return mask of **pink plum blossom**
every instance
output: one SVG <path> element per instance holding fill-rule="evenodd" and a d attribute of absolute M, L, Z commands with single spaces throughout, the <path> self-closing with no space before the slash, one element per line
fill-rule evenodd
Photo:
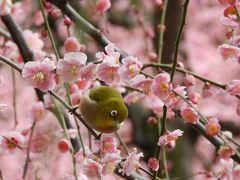
<path fill-rule="evenodd" d="M 76 52 L 80 51 L 80 48 L 81 46 L 78 40 L 76 39 L 78 38 L 73 37 L 68 37 L 65 41 L 64 43 L 64 47 L 66 52 Z"/>
<path fill-rule="evenodd" d="M 118 70 L 120 66 L 119 64 L 115 63 L 115 59 L 112 57 L 108 57 L 104 59 L 103 63 L 97 65 L 96 68 L 96 74 L 99 79 L 103 81 L 107 84 L 109 85 L 112 84 L 119 82 L 120 78 L 119 73 L 118 75 Z"/>
<path fill-rule="evenodd" d="M 9 132 L 5 132 L 1 134 L 0 139 L 0 148 L 2 152 L 11 153 L 15 152 L 15 151 L 23 148 L 24 143 L 25 139 L 23 135 L 20 132 L 16 131 L 7 131 Z"/>
<path fill-rule="evenodd" d="M 124 99 L 127 105 L 128 103 L 128 105 L 139 102 L 145 98 L 145 95 L 141 93 L 137 92 L 130 92 L 132 93 L 128 93 L 124 98 Z"/>
<path fill-rule="evenodd" d="M 199 117 L 198 114 L 193 108 L 189 107 L 183 107 L 181 110 L 181 115 L 184 121 L 188 122 L 186 123 L 191 123 L 195 124 L 199 121 Z"/>
<path fill-rule="evenodd" d="M 80 92 L 83 92 L 89 89 L 91 85 L 91 82 L 83 79 L 79 80 L 76 82 L 76 86 L 77 85 Z"/>
<path fill-rule="evenodd" d="M 31 142 L 30 147 L 30 151 L 34 153 L 41 153 L 45 152 L 48 148 L 50 144 L 51 140 L 49 136 L 45 134 L 41 133 L 36 133 L 38 134 L 35 134 Z"/>
<path fill-rule="evenodd" d="M 3 16 L 10 13 L 11 12 L 11 8 L 12 4 L 11 0 L 1 0 L 0 3 L 0 16 Z"/>
<path fill-rule="evenodd" d="M 109 154 L 105 154 L 104 158 L 102 160 L 103 166 L 103 170 L 102 170 L 103 175 L 109 174 L 113 174 L 114 170 L 115 170 L 116 166 L 121 160 L 121 156 L 117 153 L 107 153 Z"/>
<path fill-rule="evenodd" d="M 151 88 L 153 93 L 158 97 L 163 100 L 165 100 L 168 96 L 171 91 L 172 88 L 170 82 L 170 78 L 169 74 L 165 73 L 161 73 L 156 76 L 155 77 L 152 84 Z"/>
<path fill-rule="evenodd" d="M 34 50 L 39 50 L 43 48 L 44 44 L 42 40 L 40 39 L 39 34 L 35 32 L 35 33 L 31 31 L 28 29 L 24 31 L 23 30 L 23 35 L 26 40 L 27 43 L 30 48 Z"/>
<path fill-rule="evenodd" d="M 84 173 L 87 177 L 88 175 L 88 178 L 95 180 L 96 178 L 96 180 L 101 178 L 102 176 L 102 165 L 95 161 L 91 159 L 86 159 L 83 163 L 82 168 L 83 175 Z"/>
<path fill-rule="evenodd" d="M 218 173 L 218 179 L 234 180 L 233 179 L 233 166 L 234 168 L 233 160 L 231 159 L 220 159 L 220 164 L 221 168 L 219 172 Z"/>
<path fill-rule="evenodd" d="M 153 80 L 151 79 L 146 78 L 144 75 L 140 74 L 131 79 L 130 83 L 132 86 L 141 90 L 146 94 L 149 94 L 151 91 L 151 87 Z"/>
<path fill-rule="evenodd" d="M 39 9 L 39 11 L 37 11 L 34 13 L 33 20 L 35 25 L 38 26 L 42 25 L 44 23 L 44 19 L 42 15 L 42 13 Z"/>
<path fill-rule="evenodd" d="M 229 94 L 234 96 L 235 95 L 240 95 L 240 80 L 232 80 L 227 86 L 227 90 L 229 93 Z"/>
<path fill-rule="evenodd" d="M 218 151 L 218 155 L 222 158 L 225 159 L 229 159 L 233 154 L 234 156 L 234 150 L 230 147 L 226 145 L 222 145 L 219 149 Z"/>
<path fill-rule="evenodd" d="M 14 42 L 10 41 L 7 41 L 4 45 L 4 55 L 10 59 L 13 60 L 17 61 L 16 60 L 18 59 L 19 55 L 19 51 L 17 46 Z"/>
<path fill-rule="evenodd" d="M 34 103 L 31 109 L 31 116 L 33 120 L 40 120 L 44 118 L 46 114 L 46 108 L 45 110 L 43 102 L 39 101 L 40 102 L 36 102 L 35 105 Z"/>
<path fill-rule="evenodd" d="M 156 96 L 152 94 L 152 95 L 147 96 L 146 103 L 147 107 L 149 107 L 157 116 L 161 117 L 163 112 L 163 108 L 164 104 L 163 101 Z"/>
<path fill-rule="evenodd" d="M 96 4 L 96 10 L 101 13 L 103 13 L 107 11 L 111 6 L 111 4 L 110 0 L 98 0 Z"/>
<path fill-rule="evenodd" d="M 189 92 L 188 96 L 190 101 L 194 104 L 199 104 L 201 99 L 201 95 L 199 93 L 193 92 Z"/>
<path fill-rule="evenodd" d="M 158 171 L 159 167 L 159 161 L 156 159 L 158 158 L 152 157 L 150 159 L 149 157 L 148 163 L 148 167 L 152 169 L 154 171 Z"/>
<path fill-rule="evenodd" d="M 158 144 L 159 146 L 168 144 L 169 142 L 177 140 L 179 136 L 182 136 L 183 132 L 184 131 L 182 131 L 178 129 L 170 132 L 166 132 L 163 136 L 160 136 L 159 139 Z"/>
<path fill-rule="evenodd" d="M 186 98 L 186 95 L 187 93 L 185 89 L 187 88 L 184 86 L 176 86 L 178 87 L 174 88 L 174 92 L 170 92 L 166 100 L 164 101 L 166 105 L 170 108 L 178 108 L 176 107 L 181 106 L 182 101 L 183 101 L 180 96 L 176 95 L 178 94 L 182 96 L 182 97 Z M 173 93 L 176 92 L 177 94 Z"/>
<path fill-rule="evenodd" d="M 46 109 L 53 109 L 55 106 L 54 101 L 53 103 L 52 97 L 48 94 L 44 94 L 43 98 L 44 100 L 44 105 Z"/>
<path fill-rule="evenodd" d="M 240 48 L 238 48 L 238 47 L 225 44 L 222 45 L 218 47 L 218 52 L 220 53 L 224 60 L 231 60 L 238 59 L 238 58 L 240 54 Z"/>
<path fill-rule="evenodd" d="M 221 128 L 220 123 L 219 125 L 219 120 L 217 118 L 213 117 L 209 118 L 207 123 L 205 127 L 206 128 L 206 132 L 209 136 L 213 136 L 218 134 L 220 132 Z"/>
<path fill-rule="evenodd" d="M 96 71 L 95 73 L 96 64 L 90 63 L 89 62 L 86 66 L 82 67 L 81 72 L 80 70 L 80 75 L 81 79 L 88 81 L 90 81 L 94 80 L 95 75 Z"/>
<path fill-rule="evenodd" d="M 127 174 L 125 175 L 130 176 L 132 172 L 136 171 L 140 166 L 140 164 L 139 160 L 142 156 L 143 158 L 143 153 L 141 152 L 137 154 L 137 149 L 134 148 L 133 152 L 130 153 L 126 158 L 126 159 L 123 164 L 123 170 L 122 168 L 123 174 Z"/>
<path fill-rule="evenodd" d="M 55 65 L 47 58 L 41 62 L 28 62 L 24 65 L 22 73 L 23 78 L 25 78 L 28 83 L 34 87 L 37 88 L 42 91 L 47 91 L 53 89 L 53 88 L 55 85 L 55 72 L 54 74 L 55 69 Z"/>
<path fill-rule="evenodd" d="M 117 153 L 120 151 L 117 148 L 117 143 L 116 139 L 112 136 L 106 136 L 102 138 L 102 140 L 95 139 L 94 142 L 94 146 L 95 152 L 99 152 L 99 151 L 105 154 L 108 153 Z"/>
<path fill-rule="evenodd" d="M 63 59 L 58 61 L 57 68 L 57 72 L 65 81 L 74 82 L 80 79 L 80 72 L 82 67 L 84 67 L 86 62 L 87 58 L 86 54 L 79 52 L 72 52 L 65 54 Z"/>
<path fill-rule="evenodd" d="M 105 45 L 105 49 L 106 55 L 104 52 L 100 52 L 96 53 L 96 56 L 99 61 L 102 61 L 106 58 L 112 57 L 115 63 L 119 63 L 120 53 L 115 51 L 114 47 L 115 47 L 113 43 L 108 44 L 106 47 Z"/>
<path fill-rule="evenodd" d="M 129 79 L 134 77 L 138 74 L 139 74 L 140 71 L 143 65 L 138 59 L 131 56 L 130 56 L 128 57 L 127 57 L 123 59 L 122 60 L 122 64 L 118 71 L 119 75 L 120 73 L 121 78 L 125 80 L 129 80 Z"/>
<path fill-rule="evenodd" d="M 235 21 L 229 18 L 222 16 L 220 19 L 221 22 L 224 26 L 235 29 L 238 28 L 238 23 Z"/>

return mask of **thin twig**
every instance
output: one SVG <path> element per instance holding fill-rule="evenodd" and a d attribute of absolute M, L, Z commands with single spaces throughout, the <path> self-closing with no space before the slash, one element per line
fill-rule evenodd
<path fill-rule="evenodd" d="M 193 72 L 186 69 L 184 69 L 176 67 L 176 69 L 175 70 L 179 72 L 193 75 L 194 77 L 206 83 L 208 83 L 223 89 L 225 90 L 227 86 L 227 85 L 211 80 L 197 74 Z M 145 64 L 142 69 L 144 69 L 148 67 L 154 67 L 159 68 L 157 67 L 164 68 L 172 69 L 173 64 L 169 64 L 153 63 L 148 63 L 150 64 Z"/>
<path fill-rule="evenodd" d="M 159 132 L 159 136 L 161 136 L 165 133 L 166 127 L 165 128 L 166 124 L 167 112 L 167 108 L 164 104 L 163 109 L 163 117 L 161 119 L 161 130 L 160 128 L 158 125 L 158 129 L 160 129 Z M 161 146 L 158 145 L 157 148 L 155 155 L 155 156 L 159 161 L 160 156 Z M 159 171 L 154 171 L 153 176 L 153 178 L 151 179 L 156 180 L 157 176 Z"/>
<path fill-rule="evenodd" d="M 27 174 L 28 167 L 30 160 L 30 147 L 33 135 L 34 129 L 37 123 L 37 120 L 33 120 L 33 125 L 32 123 L 31 131 L 29 137 L 27 148 L 27 153 L 25 162 L 24 167 L 24 169 L 22 177 L 24 180 Z"/>
<path fill-rule="evenodd" d="M 16 87 L 16 78 L 14 68 L 11 68 L 12 80 L 12 102 L 14 113 L 13 112 L 14 116 L 14 130 L 18 124 L 17 114 L 16 99 L 17 92 Z"/>
<path fill-rule="evenodd" d="M 54 50 L 55 55 L 57 60 L 58 61 L 60 57 L 55 43 L 54 38 L 52 34 L 52 32 L 46 16 L 44 10 L 44 8 L 42 0 L 39 0 L 39 3 L 42 14 L 44 19 L 45 25 L 47 29 L 48 33 L 52 46 Z"/>
<path fill-rule="evenodd" d="M 162 12 L 160 25 L 159 29 L 160 27 L 159 32 L 160 30 L 159 34 L 159 38 L 158 51 L 158 63 L 161 63 L 163 50 L 164 41 L 164 37 L 165 27 L 164 29 L 165 24 L 165 20 L 167 9 L 168 4 L 168 0 L 165 0 L 164 3 Z"/>
<path fill-rule="evenodd" d="M 128 148 L 126 144 L 122 139 L 118 132 L 115 132 L 115 134 L 118 139 L 120 143 L 123 147 L 124 150 L 127 155 L 129 154 L 129 152 Z"/>
<path fill-rule="evenodd" d="M 177 36 L 176 40 L 174 44 L 175 45 L 174 56 L 172 69 L 170 77 L 172 83 L 174 76 L 175 70 L 177 63 L 178 52 L 181 38 L 182 36 L 183 29 L 185 24 L 187 12 L 188 4 L 189 4 L 189 0 L 185 0 L 183 7 L 183 13 L 182 15 L 181 22 Z"/>
<path fill-rule="evenodd" d="M 74 117 L 74 121 L 77 128 L 78 136 L 79 140 L 83 150 L 83 154 L 85 155 L 85 149 L 82 138 L 80 130 L 80 126 L 79 126 L 75 115 Z M 64 83 L 65 91 L 66 89 L 66 94 L 68 101 L 69 105 L 72 106 L 70 95 L 69 88 L 69 84 L 68 83 Z"/>

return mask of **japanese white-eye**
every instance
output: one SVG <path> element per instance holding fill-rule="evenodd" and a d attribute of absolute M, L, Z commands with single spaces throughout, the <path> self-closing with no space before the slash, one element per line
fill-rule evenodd
<path fill-rule="evenodd" d="M 100 87 L 95 87 L 85 92 L 82 97 L 80 103 L 80 110 L 82 115 L 86 121 L 89 126 L 98 131 L 104 133 L 108 133 L 116 131 L 119 127 L 122 122 L 126 119 L 128 115 L 128 111 L 123 99 L 123 98 L 118 90 L 114 88 L 107 86 L 98 86 Z"/>

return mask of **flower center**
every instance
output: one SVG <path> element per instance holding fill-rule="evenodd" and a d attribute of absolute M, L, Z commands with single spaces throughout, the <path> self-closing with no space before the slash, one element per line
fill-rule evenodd
<path fill-rule="evenodd" d="M 168 83 L 160 83 L 160 85 L 159 85 L 161 90 L 163 91 L 167 91 L 169 86 Z"/>
<path fill-rule="evenodd" d="M 44 73 L 40 71 L 41 72 L 36 73 L 33 77 L 34 80 L 42 81 L 44 78 Z"/>
<path fill-rule="evenodd" d="M 18 141 L 14 138 L 9 138 L 6 143 L 8 148 L 11 149 L 16 148 L 14 147 L 18 147 L 17 146 Z"/>
<path fill-rule="evenodd" d="M 130 65 L 129 67 L 129 71 L 132 76 L 134 73 L 134 65 Z"/>
<path fill-rule="evenodd" d="M 79 69 L 78 66 L 74 65 L 70 68 L 72 69 L 70 70 L 73 75 L 77 75 L 79 73 Z"/>

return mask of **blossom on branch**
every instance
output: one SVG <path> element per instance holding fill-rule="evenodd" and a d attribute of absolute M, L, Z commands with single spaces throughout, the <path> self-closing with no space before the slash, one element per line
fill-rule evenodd
<path fill-rule="evenodd" d="M 35 88 L 37 88 L 40 90 L 45 92 L 46 91 L 53 89 L 56 83 L 55 82 L 55 65 L 47 58 L 41 62 L 28 62 L 24 65 L 22 73 L 22 77 L 26 79 L 27 82 Z"/>
<path fill-rule="evenodd" d="M 75 82 L 80 79 L 81 75 L 80 71 L 85 65 L 87 58 L 86 54 L 79 52 L 72 52 L 65 54 L 63 59 L 59 60 L 57 66 L 57 73 L 66 81 L 71 82 Z"/>
<path fill-rule="evenodd" d="M 177 140 L 180 135 L 181 137 L 183 133 L 184 132 L 178 129 L 175 130 L 170 132 L 169 131 L 167 132 L 162 136 L 161 135 L 158 141 L 158 144 L 159 146 L 168 144 L 169 143 L 172 141 L 173 141 Z"/>

